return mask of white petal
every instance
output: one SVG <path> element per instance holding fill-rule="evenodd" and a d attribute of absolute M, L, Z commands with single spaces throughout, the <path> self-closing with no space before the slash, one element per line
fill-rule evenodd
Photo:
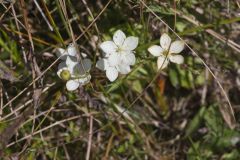
<path fill-rule="evenodd" d="M 86 84 L 90 82 L 91 76 L 90 74 L 86 76 L 87 77 L 77 79 L 77 81 L 81 86 Z"/>
<path fill-rule="evenodd" d="M 160 40 L 160 44 L 161 46 L 164 50 L 168 50 L 170 46 L 171 42 L 171 38 L 165 33 L 161 36 Z"/>
<path fill-rule="evenodd" d="M 63 69 L 57 71 L 57 73 L 58 77 L 61 78 L 61 75 L 60 75 L 62 71 L 62 70 Z"/>
<path fill-rule="evenodd" d="M 148 49 L 148 50 L 152 55 L 157 57 L 161 56 L 164 50 L 164 48 L 163 50 L 160 46 L 156 45 L 154 45 L 149 48 Z"/>
<path fill-rule="evenodd" d="M 65 54 L 66 54 L 66 50 L 62 48 L 57 48 L 58 55 L 61 56 Z"/>
<path fill-rule="evenodd" d="M 78 58 L 74 57 L 67 56 L 66 61 L 65 62 L 67 66 L 71 65 L 75 65 L 77 63 L 77 59 Z"/>
<path fill-rule="evenodd" d="M 127 37 L 124 42 L 122 47 L 123 47 L 124 50 L 128 50 L 132 51 L 133 50 L 137 47 L 138 43 L 138 38 L 137 37 L 129 36 L 131 37 Z"/>
<path fill-rule="evenodd" d="M 122 46 L 125 39 L 126 39 L 126 35 L 120 30 L 119 30 L 115 32 L 113 36 L 113 40 L 116 45 L 118 46 Z"/>
<path fill-rule="evenodd" d="M 68 82 L 67 80 L 66 87 L 68 91 L 72 91 L 76 90 L 79 86 L 79 83 L 77 81 L 73 80 L 69 80 Z"/>
<path fill-rule="evenodd" d="M 59 70 L 67 67 L 65 62 L 61 62 L 60 64 L 59 62 L 58 69 Z"/>
<path fill-rule="evenodd" d="M 108 62 L 111 67 L 117 66 L 119 64 L 121 60 L 120 57 L 121 59 L 120 54 L 114 53 L 115 54 L 111 54 L 108 58 Z"/>
<path fill-rule="evenodd" d="M 60 75 L 63 70 L 68 70 L 68 68 L 64 67 L 63 68 L 59 68 L 57 72 L 58 77 L 62 79 L 61 75 Z"/>
<path fill-rule="evenodd" d="M 168 65 L 169 61 L 166 57 L 162 56 L 160 56 L 159 58 L 158 56 L 157 65 L 159 70 L 160 68 L 163 69 Z"/>
<path fill-rule="evenodd" d="M 74 67 L 77 63 L 77 59 L 74 57 L 69 57 L 69 55 L 66 59 L 66 64 L 68 68 L 68 71 L 69 69 L 70 73 L 73 73 L 74 69 Z"/>
<path fill-rule="evenodd" d="M 128 74 L 131 70 L 130 66 L 128 65 L 118 65 L 117 70 L 118 68 L 118 71 L 122 74 Z"/>
<path fill-rule="evenodd" d="M 90 60 L 89 59 L 86 59 L 82 60 L 82 62 L 77 63 L 73 66 L 73 70 L 72 74 L 74 74 L 74 76 L 81 76 L 86 74 L 86 72 L 88 72 L 91 68 L 91 64 L 92 64 Z"/>
<path fill-rule="evenodd" d="M 174 63 L 181 64 L 184 62 L 184 57 L 180 55 L 170 55 L 169 57 L 170 61 Z"/>
<path fill-rule="evenodd" d="M 70 43 L 67 49 L 67 54 L 71 56 L 76 56 L 77 54 L 77 47 L 76 49 L 77 45 L 76 47 L 72 42 L 71 45 Z"/>
<path fill-rule="evenodd" d="M 116 68 L 114 67 L 109 67 L 108 69 L 107 67 L 106 74 L 107 77 L 112 83 L 115 79 L 116 81 L 116 79 L 118 76 L 118 72 Z"/>
<path fill-rule="evenodd" d="M 57 52 L 56 53 L 59 58 L 60 56 L 60 59 L 65 60 L 67 55 L 67 51 L 65 49 L 61 48 L 57 48 Z"/>
<path fill-rule="evenodd" d="M 171 45 L 169 51 L 169 53 L 176 53 L 176 54 L 181 52 L 184 48 L 184 42 L 182 41 L 174 41 Z"/>
<path fill-rule="evenodd" d="M 82 57 L 85 58 L 87 57 L 87 54 L 82 52 L 81 53 Z"/>
<path fill-rule="evenodd" d="M 73 71 L 74 76 L 81 76 L 85 75 L 87 71 L 82 67 L 84 67 L 82 63 L 79 63 L 75 65 L 74 68 L 74 73 Z"/>
<path fill-rule="evenodd" d="M 122 62 L 127 65 L 134 65 L 136 61 L 135 55 L 132 53 L 129 53 L 121 55 Z"/>
<path fill-rule="evenodd" d="M 115 51 L 116 53 L 117 47 L 113 41 L 106 41 L 100 44 L 100 48 L 107 54 L 106 56 L 108 56 L 110 54 L 114 53 Z"/>
<path fill-rule="evenodd" d="M 88 72 L 91 68 L 92 63 L 90 59 L 85 59 L 82 61 L 83 65 L 85 71 Z"/>
<path fill-rule="evenodd" d="M 96 64 L 96 67 L 103 71 L 106 70 L 107 67 L 108 69 L 109 65 L 107 59 L 99 59 Z"/>

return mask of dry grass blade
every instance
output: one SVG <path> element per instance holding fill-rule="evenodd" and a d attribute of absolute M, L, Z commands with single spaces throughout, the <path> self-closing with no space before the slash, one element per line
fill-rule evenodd
<path fill-rule="evenodd" d="M 18 20 L 14 6 L 13 4 L 12 8 L 12 11 L 16 26 L 16 27 L 19 33 L 20 32 L 19 21 L 21 25 L 21 22 Z M 24 46 L 21 46 L 22 51 L 25 64 L 27 64 L 27 60 L 26 53 Z M 24 42 L 23 41 L 23 38 L 21 34 L 18 35 L 20 43 Z"/>
<path fill-rule="evenodd" d="M 84 159 L 89 160 L 90 159 L 91 147 L 92 143 L 92 139 L 93 125 L 93 117 L 91 114 L 89 117 L 89 130 L 88 145 L 87 149 L 86 158 Z"/>
<path fill-rule="evenodd" d="M 7 7 L 5 11 L 0 17 L 0 22 L 1 22 L 3 18 L 10 9 L 11 9 L 12 5 L 11 3 L 8 8 Z M 2 3 L 2 5 L 3 5 L 3 4 Z"/>
<path fill-rule="evenodd" d="M 94 18 L 93 14 L 88 6 L 86 1 L 84 0 L 82 0 L 82 1 L 86 8 L 88 12 L 92 19 L 93 18 L 94 20 Z M 96 22 L 94 25 L 96 30 L 99 36 L 99 30 L 96 24 Z"/>
<path fill-rule="evenodd" d="M 42 44 L 56 48 L 58 47 L 58 46 L 47 42 L 41 39 L 34 37 L 32 37 L 33 40 L 41 44 Z M 11 29 L 5 26 L 0 26 L 3 27 L 6 31 L 15 33 L 20 36 L 27 37 L 28 37 L 28 35 L 24 33 L 17 31 Z"/>
<path fill-rule="evenodd" d="M 40 6 L 36 0 L 34 0 L 34 2 L 42 16 L 47 24 L 50 30 L 53 31 L 53 28 L 46 17 L 42 10 Z"/>
<path fill-rule="evenodd" d="M 110 4 L 112 1 L 113 0 L 109 0 L 102 10 L 101 11 L 94 19 L 84 31 L 84 32 L 79 35 L 76 39 L 76 41 L 80 39 L 91 27 L 91 26 L 95 24 L 95 23 L 98 19 L 104 12 Z"/>
<path fill-rule="evenodd" d="M 32 51 L 34 51 L 34 46 L 31 33 L 31 29 L 29 23 L 28 22 L 27 13 L 26 6 L 24 0 L 20 0 L 20 3 L 23 14 L 24 21 L 25 25 L 28 35 L 29 40 L 32 48 Z"/>

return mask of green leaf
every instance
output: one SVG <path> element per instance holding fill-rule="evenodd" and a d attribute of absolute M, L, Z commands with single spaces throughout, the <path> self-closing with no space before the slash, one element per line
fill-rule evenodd
<path fill-rule="evenodd" d="M 190 136 L 193 132 L 197 130 L 201 124 L 202 120 L 203 122 L 203 117 L 206 111 L 206 107 L 201 107 L 200 111 L 199 111 L 195 117 L 191 120 L 187 128 L 185 133 L 185 137 L 186 137 Z"/>
<path fill-rule="evenodd" d="M 204 72 L 200 73 L 196 78 L 195 83 L 197 86 L 200 86 L 204 84 L 205 83 L 205 79 Z"/>
<path fill-rule="evenodd" d="M 153 6 L 154 5 L 149 6 L 149 8 L 153 11 L 157 13 L 159 13 L 167 15 L 174 15 L 174 14 L 170 9 L 166 8 L 156 5 Z M 149 12 L 149 10 L 146 11 Z"/>
<path fill-rule="evenodd" d="M 224 123 L 220 113 L 219 112 L 216 108 L 216 106 L 212 105 L 214 106 L 210 106 L 207 111 L 205 115 L 204 114 L 204 119 L 206 122 L 207 127 L 211 130 L 209 131 L 211 131 L 216 134 L 220 134 L 222 132 L 218 132 L 223 130 L 221 129 L 225 126 L 223 125 Z"/>
<path fill-rule="evenodd" d="M 179 82 L 178 75 L 177 71 L 174 69 L 169 69 L 169 76 L 171 84 L 175 87 L 179 86 Z"/>
<path fill-rule="evenodd" d="M 183 32 L 185 29 L 187 25 L 186 24 L 186 23 L 181 22 L 177 22 L 176 24 L 176 28 L 179 32 Z"/>

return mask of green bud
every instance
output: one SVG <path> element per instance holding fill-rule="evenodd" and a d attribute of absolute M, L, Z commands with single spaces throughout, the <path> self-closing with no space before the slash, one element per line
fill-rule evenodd
<path fill-rule="evenodd" d="M 71 75 L 69 71 L 68 70 L 64 70 L 60 73 L 60 77 L 64 80 L 66 81 L 70 79 L 71 77 Z"/>

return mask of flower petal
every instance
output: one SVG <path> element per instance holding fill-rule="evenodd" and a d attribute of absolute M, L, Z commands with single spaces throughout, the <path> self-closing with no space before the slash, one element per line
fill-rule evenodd
<path fill-rule="evenodd" d="M 123 47 L 124 50 L 128 50 L 132 51 L 133 50 L 137 47 L 138 43 L 138 38 L 137 37 L 129 36 L 131 37 L 127 37 L 124 42 L 122 47 Z"/>
<path fill-rule="evenodd" d="M 56 53 L 58 57 L 60 57 L 61 60 L 66 60 L 67 52 L 65 49 L 61 48 L 57 48 L 57 52 Z"/>
<path fill-rule="evenodd" d="M 108 58 L 108 62 L 111 67 L 117 66 L 120 62 L 121 59 L 119 58 L 121 58 L 120 55 L 121 54 L 113 53 L 115 54 L 111 54 Z"/>
<path fill-rule="evenodd" d="M 59 62 L 58 69 L 59 70 L 67 67 L 65 62 L 61 62 L 60 64 Z"/>
<path fill-rule="evenodd" d="M 58 55 L 57 53 L 58 57 L 59 57 L 66 54 L 67 53 L 65 49 L 61 48 L 57 48 L 57 51 Z"/>
<path fill-rule="evenodd" d="M 57 71 L 58 78 L 59 77 L 61 79 L 62 79 L 61 74 L 62 70 L 63 69 Z"/>
<path fill-rule="evenodd" d="M 160 43 L 161 47 L 165 50 L 168 50 L 170 46 L 171 42 L 171 38 L 167 35 L 169 34 L 164 33 L 164 35 L 163 33 L 160 39 Z"/>
<path fill-rule="evenodd" d="M 66 87 L 68 91 L 72 91 L 76 90 L 79 86 L 79 83 L 77 81 L 73 80 L 69 80 L 68 82 L 67 80 Z"/>
<path fill-rule="evenodd" d="M 107 78 L 112 82 L 117 79 L 118 75 L 118 72 L 116 68 L 114 67 L 109 67 L 108 69 L 107 67 L 106 74 Z"/>
<path fill-rule="evenodd" d="M 116 45 L 118 46 L 122 46 L 124 42 L 125 38 L 126 40 L 126 35 L 120 30 L 119 30 L 115 32 L 113 36 L 113 40 Z"/>
<path fill-rule="evenodd" d="M 176 54 L 181 52 L 184 48 L 184 42 L 182 41 L 174 41 L 171 45 L 169 51 L 169 53 L 176 53 Z"/>
<path fill-rule="evenodd" d="M 99 59 L 96 64 L 96 67 L 103 71 L 106 70 L 107 67 L 108 69 L 109 65 L 107 59 Z"/>
<path fill-rule="evenodd" d="M 148 49 L 148 50 L 152 55 L 157 57 L 161 56 L 164 50 L 164 48 L 163 50 L 160 46 L 156 45 L 154 45 L 149 48 Z"/>
<path fill-rule="evenodd" d="M 127 65 L 134 65 L 136 61 L 135 55 L 132 53 L 129 53 L 121 55 L 122 62 Z"/>
<path fill-rule="evenodd" d="M 78 63 L 73 67 L 73 72 L 72 73 L 74 77 L 78 76 L 82 76 L 86 73 L 83 68 L 82 64 Z"/>
<path fill-rule="evenodd" d="M 67 56 L 66 61 L 66 63 L 67 67 L 71 74 L 74 72 L 74 66 L 77 65 L 77 59 L 75 57 L 71 57 Z"/>
<path fill-rule="evenodd" d="M 159 57 L 158 58 L 157 63 L 158 69 L 163 69 L 168 65 L 169 61 L 166 57 L 162 56 L 161 56 Z"/>
<path fill-rule="evenodd" d="M 81 53 L 82 57 L 85 58 L 87 57 L 87 54 L 82 52 Z"/>
<path fill-rule="evenodd" d="M 100 48 L 108 55 L 105 56 L 108 56 L 113 53 L 116 52 L 117 48 L 117 47 L 113 41 L 106 41 L 100 44 Z"/>
<path fill-rule="evenodd" d="M 184 57 L 181 55 L 170 55 L 169 58 L 171 62 L 178 64 L 182 64 L 184 61 Z"/>
<path fill-rule="evenodd" d="M 85 59 L 83 60 L 81 61 L 83 62 L 80 62 L 74 65 L 73 70 L 74 77 L 75 76 L 82 76 L 86 74 L 86 72 L 88 72 L 91 68 L 92 63 L 90 59 Z"/>
<path fill-rule="evenodd" d="M 77 50 L 76 46 L 72 43 L 70 44 L 69 45 L 67 49 L 67 54 L 71 56 L 76 56 L 77 54 Z"/>
<path fill-rule="evenodd" d="M 85 59 L 82 61 L 83 65 L 85 71 L 88 72 L 91 68 L 92 63 L 90 59 Z"/>
<path fill-rule="evenodd" d="M 81 78 L 74 80 L 78 82 L 80 86 L 84 85 L 90 82 L 91 76 L 89 73 L 86 77 Z"/>
<path fill-rule="evenodd" d="M 77 62 L 77 58 L 75 57 L 71 57 L 69 56 L 67 57 L 65 62 L 67 66 L 71 65 L 75 65 Z"/>
<path fill-rule="evenodd" d="M 68 68 L 66 67 L 61 67 L 63 68 L 59 68 L 57 72 L 58 77 L 61 79 L 62 79 L 61 74 L 62 71 L 64 70 L 68 70 Z"/>
<path fill-rule="evenodd" d="M 128 74 L 131 70 L 130 66 L 128 65 L 118 65 L 117 67 L 118 71 L 122 74 Z"/>

